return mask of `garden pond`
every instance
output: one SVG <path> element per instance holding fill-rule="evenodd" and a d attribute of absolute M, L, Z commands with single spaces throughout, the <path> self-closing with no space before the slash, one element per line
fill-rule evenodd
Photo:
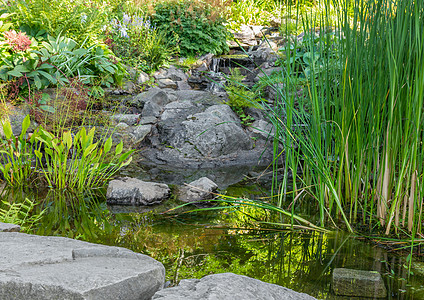
<path fill-rule="evenodd" d="M 93 197 L 97 199 L 104 193 L 100 191 L 97 195 L 86 195 L 82 197 L 66 194 L 37 191 L 37 195 L 31 195 L 45 199 L 42 203 L 45 210 L 41 218 L 41 225 L 37 220 L 29 232 L 44 235 L 60 235 L 103 244 L 123 247 L 146 254 L 162 262 L 167 270 L 167 285 L 174 285 L 185 278 L 199 278 L 208 274 L 230 272 L 245 275 L 311 295 L 319 299 L 346 299 L 332 294 L 331 289 L 331 276 L 333 268 L 342 267 L 355 269 L 379 271 L 383 276 L 389 295 L 387 299 L 424 299 L 424 263 L 416 262 L 423 257 L 414 257 L 414 263 L 410 273 L 407 268 L 408 262 L 407 253 L 399 251 L 391 251 L 380 243 L 339 232 L 324 233 L 309 231 L 297 231 L 293 232 L 261 227 L 251 221 L 264 219 L 266 212 L 246 209 L 231 209 L 188 212 L 195 206 L 186 206 L 177 210 L 168 211 L 181 203 L 172 198 L 160 205 L 149 207 L 106 206 L 105 201 L 93 201 Z M 231 176 L 223 169 L 220 177 L 225 179 L 218 184 L 226 189 L 221 192 L 238 197 L 257 198 L 265 196 L 270 187 L 264 187 L 250 180 L 244 180 L 237 183 L 237 176 Z M 135 170 L 141 179 L 153 179 L 168 183 L 179 184 L 189 178 L 196 179 L 207 171 L 177 172 L 162 170 L 141 172 L 137 166 L 134 170 L 124 171 L 134 174 Z M 2 199 L 30 198 L 29 191 L 11 191 L 4 189 Z M 311 205 L 310 211 L 296 212 L 312 221 L 314 217 L 315 206 Z M 243 168 L 231 174 L 243 174 Z M 225 181 L 231 184 L 225 187 Z M 251 170 L 250 174 L 258 174 Z"/>

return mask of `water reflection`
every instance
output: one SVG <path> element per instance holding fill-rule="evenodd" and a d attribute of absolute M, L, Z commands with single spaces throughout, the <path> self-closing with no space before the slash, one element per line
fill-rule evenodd
<path fill-rule="evenodd" d="M 304 292 L 321 299 L 343 299 L 332 294 L 330 285 L 332 270 L 337 267 L 379 271 L 383 276 L 389 292 L 389 299 L 424 299 L 424 272 L 415 271 L 411 277 L 406 266 L 406 256 L 393 253 L 340 232 L 329 234 L 313 232 L 288 232 L 272 230 L 248 231 L 243 226 L 248 218 L 240 211 L 216 211 L 178 215 L 166 215 L 158 214 L 158 210 L 132 213 L 111 213 L 103 200 L 96 195 L 90 194 L 77 195 L 61 192 L 39 192 L 21 191 L 3 192 L 2 199 L 9 201 L 23 201 L 25 197 L 35 199 L 41 199 L 33 214 L 43 211 L 42 222 L 30 232 L 36 234 L 65 236 L 103 244 L 125 247 L 154 257 L 165 265 L 167 272 L 167 278 L 172 286 L 185 278 L 199 278 L 211 273 L 230 272 L 250 276 L 267 282 L 279 284 L 300 292 Z M 263 212 L 257 212 L 256 217 L 261 218 Z"/>

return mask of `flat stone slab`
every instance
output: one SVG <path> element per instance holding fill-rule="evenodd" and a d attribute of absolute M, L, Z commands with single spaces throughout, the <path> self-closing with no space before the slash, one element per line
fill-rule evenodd
<path fill-rule="evenodd" d="M 341 268 L 336 268 L 333 272 L 333 276 L 332 287 L 335 294 L 338 295 L 358 297 L 381 298 L 387 298 L 387 291 L 384 284 L 383 280 L 380 274 L 376 271 L 368 271 L 351 269 Z"/>
<path fill-rule="evenodd" d="M 155 292 L 162 288 L 165 280 L 165 270 L 162 264 L 150 257 L 123 248 L 99 245 L 60 237 L 48 237 L 9 232 L 0 232 L 0 300 L 20 300 L 24 299 L 39 300 L 61 299 L 80 300 L 87 299 L 94 300 L 113 299 L 132 300 L 151 299 Z"/>
<path fill-rule="evenodd" d="M 169 196 L 170 191 L 169 187 L 165 184 L 150 182 L 146 182 L 135 178 L 123 177 L 125 178 L 110 180 L 106 195 L 107 202 L 108 204 L 129 205 L 151 205 L 160 203 Z"/>
<path fill-rule="evenodd" d="M 223 273 L 205 276 L 201 279 L 192 279 L 182 280 L 178 286 L 161 290 L 154 295 L 153 300 L 232 300 L 236 299 L 249 300 L 316 300 L 316 298 L 303 293 L 299 293 L 284 287 L 273 284 L 266 283 L 246 276 L 238 275 L 231 273 Z"/>
<path fill-rule="evenodd" d="M 6 223 L 4 223 L 0 222 L 0 232 L 20 232 L 21 228 L 19 225 L 12 224 Z"/>

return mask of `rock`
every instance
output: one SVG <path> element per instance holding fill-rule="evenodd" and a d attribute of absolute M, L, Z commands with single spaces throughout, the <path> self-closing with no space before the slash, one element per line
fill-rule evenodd
<path fill-rule="evenodd" d="M 169 119 L 176 118 L 182 115 L 187 116 L 191 113 L 194 106 L 190 101 L 186 100 L 187 101 L 175 101 L 168 104 L 164 107 L 164 110 L 161 116 L 161 120 L 165 120 Z"/>
<path fill-rule="evenodd" d="M 19 232 L 21 229 L 22 228 L 18 225 L 13 224 L 5 223 L 0 222 L 0 232 Z"/>
<path fill-rule="evenodd" d="M 151 124 L 155 124 L 157 122 L 157 118 L 153 116 L 148 116 L 140 118 L 139 124 L 142 125 Z"/>
<path fill-rule="evenodd" d="M 386 298 L 387 296 L 387 292 L 383 281 L 381 276 L 379 272 L 374 271 L 370 271 L 358 270 L 342 268 L 336 268 L 333 272 L 332 283 L 332 287 L 335 294 L 339 295 L 355 297 Z"/>
<path fill-rule="evenodd" d="M 191 90 L 191 86 L 188 84 L 187 80 L 183 81 L 179 81 L 175 82 L 177 83 L 177 89 L 180 90 Z"/>
<path fill-rule="evenodd" d="M 156 103 L 152 102 L 147 102 L 144 106 L 142 110 L 141 114 L 143 118 L 148 117 L 152 117 L 156 118 L 160 117 L 161 113 L 163 110 L 161 106 Z"/>
<path fill-rule="evenodd" d="M 173 81 L 186 81 L 188 78 L 187 73 L 186 75 L 183 71 L 172 66 L 167 70 L 166 74 L 166 78 L 168 78 Z"/>
<path fill-rule="evenodd" d="M 168 78 L 164 78 L 166 79 L 161 79 L 157 80 L 157 86 L 160 88 L 168 88 L 177 89 L 177 85 L 176 82 Z"/>
<path fill-rule="evenodd" d="M 252 136 L 256 138 L 261 138 L 267 140 L 273 140 L 274 133 L 274 129 L 273 125 L 265 121 L 260 119 L 255 121 L 250 125 L 249 129 L 252 133 Z"/>
<path fill-rule="evenodd" d="M 152 88 L 145 92 L 139 94 L 130 101 L 130 105 L 140 108 L 144 108 L 145 103 L 152 102 L 160 106 L 163 106 L 170 102 L 167 93 L 158 88 Z"/>
<path fill-rule="evenodd" d="M 125 81 L 122 86 L 122 87 L 110 89 L 106 91 L 109 93 L 115 95 L 121 95 L 132 94 L 136 92 L 137 88 L 135 84 L 131 81 Z"/>
<path fill-rule="evenodd" d="M 133 142 L 135 143 L 139 143 L 140 142 L 150 133 L 152 129 L 152 125 L 138 125 L 140 126 L 135 126 L 132 133 L 134 140 Z"/>
<path fill-rule="evenodd" d="M 150 257 L 123 248 L 98 245 L 62 237 L 48 237 L 6 232 L 0 232 L 1 253 L 0 258 L 0 299 L 5 300 L 16 300 L 29 299 L 34 300 L 77 299 L 82 300 L 87 299 L 115 299 L 130 300 L 151 299 L 155 292 L 163 287 L 165 276 L 165 270 L 162 264 Z"/>
<path fill-rule="evenodd" d="M 252 148 L 252 142 L 248 135 L 242 129 L 238 118 L 228 105 L 221 104 L 212 106 L 208 108 L 203 112 L 187 116 L 187 119 L 179 124 L 175 124 L 172 120 L 166 120 L 159 123 L 159 132 L 161 141 L 167 145 L 179 155 L 189 158 L 198 158 L 205 157 L 214 158 L 241 150 L 247 150 Z"/>
<path fill-rule="evenodd" d="M 117 114 L 110 116 L 110 118 L 113 122 L 117 123 L 121 123 L 121 122 L 131 126 L 138 123 L 140 119 L 140 118 L 139 114 Z"/>
<path fill-rule="evenodd" d="M 121 131 L 126 131 L 130 126 L 127 124 L 123 122 L 119 122 L 121 123 L 118 123 L 115 127 L 117 130 L 123 132 Z"/>
<path fill-rule="evenodd" d="M 253 46 L 257 45 L 257 42 L 255 38 L 255 32 L 247 25 L 244 24 L 240 26 L 240 30 L 236 32 L 232 33 L 234 34 L 234 38 L 238 40 L 241 43 L 249 46 Z"/>
<path fill-rule="evenodd" d="M 184 202 L 195 202 L 212 199 L 215 197 L 212 193 L 216 192 L 218 187 L 213 181 L 206 177 L 203 177 L 190 183 L 186 186 L 180 187 L 178 191 L 178 199 Z"/>
<path fill-rule="evenodd" d="M 141 85 L 149 81 L 150 79 L 148 74 L 142 71 L 138 71 L 138 76 L 136 80 L 136 84 L 139 85 Z"/>
<path fill-rule="evenodd" d="M 190 279 L 182 280 L 178 286 L 164 289 L 159 291 L 153 296 L 152 300 L 232 300 L 236 299 L 249 300 L 316 300 L 315 298 L 303 293 L 299 293 L 284 287 L 273 284 L 266 283 L 249 277 L 230 273 L 224 273 L 205 276 L 201 279 Z"/>
<path fill-rule="evenodd" d="M 153 205 L 161 202 L 169 196 L 170 188 L 165 184 L 155 183 L 151 182 L 147 182 L 134 178 L 126 177 L 121 179 L 113 180 L 109 184 L 106 195 L 107 203 L 111 204 L 132 205 Z"/>
<path fill-rule="evenodd" d="M 253 25 L 251 26 L 250 26 L 255 36 L 256 37 L 261 38 L 263 37 L 263 33 L 262 31 L 264 28 L 264 26 L 257 26 Z"/>

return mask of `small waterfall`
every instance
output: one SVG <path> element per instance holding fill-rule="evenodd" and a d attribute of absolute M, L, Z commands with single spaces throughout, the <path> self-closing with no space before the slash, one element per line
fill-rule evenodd
<path fill-rule="evenodd" d="M 221 59 L 216 57 L 213 57 L 210 65 L 210 71 L 215 72 L 213 73 L 218 73 L 219 71 L 219 70 Z"/>

